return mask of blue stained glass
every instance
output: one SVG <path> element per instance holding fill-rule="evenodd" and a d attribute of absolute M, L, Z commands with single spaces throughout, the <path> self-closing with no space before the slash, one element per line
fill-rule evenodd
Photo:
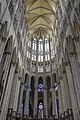
<path fill-rule="evenodd" d="M 43 92 L 43 84 L 39 84 L 38 87 L 38 92 Z"/>
<path fill-rule="evenodd" d="M 43 108 L 43 104 L 41 103 L 39 103 L 39 109 L 42 110 Z"/>

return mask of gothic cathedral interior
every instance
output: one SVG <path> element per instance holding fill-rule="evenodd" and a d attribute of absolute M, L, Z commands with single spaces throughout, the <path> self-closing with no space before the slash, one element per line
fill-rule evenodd
<path fill-rule="evenodd" d="M 80 120 L 80 0 L 0 0 L 0 120 Z"/>

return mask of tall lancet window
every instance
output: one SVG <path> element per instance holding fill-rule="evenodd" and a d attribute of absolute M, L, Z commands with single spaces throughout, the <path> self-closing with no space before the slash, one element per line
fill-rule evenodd
<path fill-rule="evenodd" d="M 44 40 L 40 39 L 39 40 L 38 49 L 39 47 L 38 54 L 38 60 L 39 62 L 43 62 L 43 41 Z"/>

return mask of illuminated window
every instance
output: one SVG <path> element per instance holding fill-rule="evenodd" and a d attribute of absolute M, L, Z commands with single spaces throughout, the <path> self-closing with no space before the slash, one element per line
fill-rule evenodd
<path fill-rule="evenodd" d="M 39 64 L 44 62 L 43 61 L 44 56 L 42 55 L 45 55 L 45 61 L 48 61 L 54 57 L 54 52 L 53 41 L 51 40 L 49 41 L 49 39 L 45 38 L 45 40 L 42 39 L 41 37 L 38 41 L 37 40 L 38 39 L 34 38 L 33 41 L 32 49 L 31 48 L 31 41 L 30 40 L 28 41 L 27 52 L 27 57 L 30 58 L 30 54 L 31 50 L 32 50 L 32 55 L 31 54 L 32 60 L 33 61 L 37 62 L 36 61 L 37 57 L 38 59 L 38 63 L 39 61 L 38 68 L 38 72 L 43 72 L 43 64 Z M 46 66 L 46 70 L 47 72 L 50 71 L 49 67 Z M 50 41 L 50 49 L 49 47 L 49 43 Z M 38 42 L 38 49 L 37 47 L 37 43 Z M 50 56 L 50 51 L 51 49 L 51 54 Z M 45 45 L 44 42 L 44 41 L 45 41 Z M 44 43 L 44 46 L 43 45 Z"/>
<path fill-rule="evenodd" d="M 39 103 L 39 109 L 42 110 L 43 108 L 43 104 L 41 103 Z"/>
<path fill-rule="evenodd" d="M 38 87 L 38 92 L 43 92 L 43 84 L 39 84 Z"/>
<path fill-rule="evenodd" d="M 38 60 L 39 62 L 43 62 L 43 43 L 42 39 L 39 40 L 38 49 Z"/>

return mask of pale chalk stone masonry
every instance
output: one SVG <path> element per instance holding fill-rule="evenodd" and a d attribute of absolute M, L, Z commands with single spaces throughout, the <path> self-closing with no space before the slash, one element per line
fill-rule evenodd
<path fill-rule="evenodd" d="M 80 0 L 35 0 L 0 0 L 0 120 L 58 120 L 80 120 Z M 42 11 L 37 11 L 40 9 Z"/>

